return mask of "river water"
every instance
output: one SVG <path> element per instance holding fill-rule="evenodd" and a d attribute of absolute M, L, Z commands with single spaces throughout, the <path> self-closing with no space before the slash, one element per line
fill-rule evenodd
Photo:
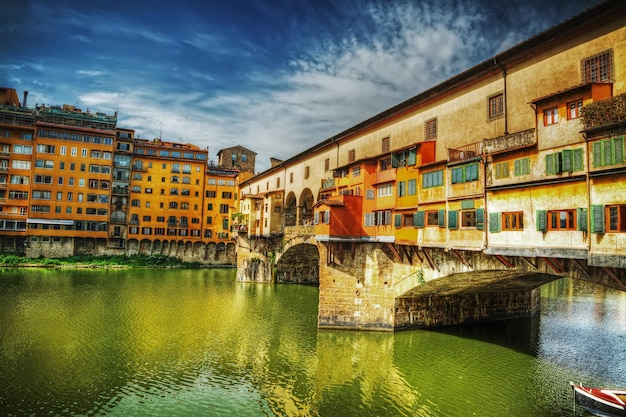
<path fill-rule="evenodd" d="M 233 269 L 198 270 L 0 270 L 0 414 L 11 416 L 508 416 L 573 416 L 573 402 L 568 380 L 595 385 L 626 386 L 626 293 L 565 278 L 542 286 L 542 312 L 534 318 L 434 331 L 420 330 L 391 333 L 317 330 L 318 288 L 308 286 L 238 283 Z"/>

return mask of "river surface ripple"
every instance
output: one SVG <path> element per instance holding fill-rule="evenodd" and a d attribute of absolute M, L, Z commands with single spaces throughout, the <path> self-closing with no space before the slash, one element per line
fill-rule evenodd
<path fill-rule="evenodd" d="M 568 380 L 594 385 L 626 387 L 626 293 L 570 279 L 560 279 L 542 287 L 541 313 L 533 318 L 430 331 L 420 330 L 391 333 L 317 330 L 318 288 L 308 286 L 237 283 L 233 269 L 191 270 L 138 270 L 0 270 L 0 414 L 11 416 L 523 416 L 572 416 L 573 402 Z"/>

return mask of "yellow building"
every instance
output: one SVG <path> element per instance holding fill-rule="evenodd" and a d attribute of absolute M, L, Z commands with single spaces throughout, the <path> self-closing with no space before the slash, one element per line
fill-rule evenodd
<path fill-rule="evenodd" d="M 133 144 L 128 215 L 128 249 L 132 252 L 169 252 L 179 245 L 202 241 L 203 187 L 208 156 L 208 152 L 194 145 L 162 141 L 158 139 L 151 140 L 134 139 Z M 164 244 L 169 247 L 163 250 Z"/>

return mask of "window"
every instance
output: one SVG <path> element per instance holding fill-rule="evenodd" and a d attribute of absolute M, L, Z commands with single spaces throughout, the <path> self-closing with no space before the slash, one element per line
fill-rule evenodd
<path fill-rule="evenodd" d="M 612 82 L 613 76 L 613 69 L 612 50 L 607 50 L 585 59 L 581 63 L 581 78 L 584 83 L 601 83 Z"/>
<path fill-rule="evenodd" d="M 414 214 L 404 214 L 403 217 L 403 226 L 407 227 L 410 226 L 410 227 L 414 226 Z"/>
<path fill-rule="evenodd" d="M 528 158 L 523 158 L 514 161 L 514 175 L 517 176 L 527 175 L 530 174 L 530 159 Z M 582 169 L 582 149 L 580 149 L 581 154 L 580 157 L 580 165 L 581 163 L 580 169 Z"/>
<path fill-rule="evenodd" d="M 293 172 L 291 172 L 289 177 L 290 179 L 290 183 L 293 183 Z"/>
<path fill-rule="evenodd" d="M 558 123 L 558 108 L 556 107 L 552 107 L 554 108 L 547 109 L 543 111 L 544 126 L 546 126 Z"/>
<path fill-rule="evenodd" d="M 624 163 L 624 136 L 614 138 L 600 141 L 593 142 L 593 158 L 594 168 L 614 165 Z"/>
<path fill-rule="evenodd" d="M 509 176 L 509 163 L 508 161 L 506 162 L 496 163 L 494 167 L 495 167 L 495 178 L 497 179 L 508 178 Z"/>
<path fill-rule="evenodd" d="M 471 164 L 455 168 L 452 169 L 452 184 L 466 182 L 470 182 L 478 180 L 478 165 L 476 162 L 475 164 Z"/>
<path fill-rule="evenodd" d="M 309 177 L 309 166 L 305 166 L 304 169 L 304 179 L 308 179 Z"/>
<path fill-rule="evenodd" d="M 55 152 L 55 147 L 54 145 L 38 144 L 37 147 L 37 152 L 39 153 L 43 153 L 54 154 Z"/>
<path fill-rule="evenodd" d="M 548 230 L 576 230 L 576 210 L 555 210 L 553 211 L 548 211 Z"/>
<path fill-rule="evenodd" d="M 552 154 L 546 155 L 546 175 L 554 175 L 563 172 L 571 172 L 578 171 L 583 169 L 583 151 L 582 147 L 577 149 L 568 149 Z"/>
<path fill-rule="evenodd" d="M 501 217 L 502 225 L 502 231 L 522 231 L 524 227 L 523 224 L 523 212 L 506 212 L 502 213 Z"/>
<path fill-rule="evenodd" d="M 229 211 L 229 206 L 226 204 L 220 204 L 220 213 L 223 214 L 227 214 Z"/>
<path fill-rule="evenodd" d="M 348 162 L 350 163 L 356 161 L 355 150 L 353 149 L 348 152 Z"/>
<path fill-rule="evenodd" d="M 352 167 L 352 176 L 355 177 L 360 176 L 361 169 L 360 165 L 359 165 Z"/>
<path fill-rule="evenodd" d="M 414 179 L 412 179 L 407 181 L 407 195 L 415 195 L 416 193 L 416 180 Z"/>
<path fill-rule="evenodd" d="M 433 226 L 438 227 L 442 226 L 441 221 L 445 218 L 443 210 L 432 210 L 426 212 L 426 226 Z"/>
<path fill-rule="evenodd" d="M 477 222 L 476 215 L 476 210 L 467 210 L 465 211 L 461 211 L 461 227 L 476 227 Z"/>
<path fill-rule="evenodd" d="M 325 172 L 329 171 L 330 164 L 330 160 L 327 158 L 326 160 L 325 158 L 324 165 L 324 170 Z"/>
<path fill-rule="evenodd" d="M 388 183 L 380 185 L 377 188 L 377 193 L 378 197 L 382 197 L 391 196 L 392 194 L 392 187 L 391 183 Z"/>
<path fill-rule="evenodd" d="M 502 117 L 504 114 L 504 94 L 499 94 L 489 98 L 488 101 L 488 119 L 490 120 Z"/>
<path fill-rule="evenodd" d="M 222 198 L 225 199 L 231 199 L 232 197 L 232 193 L 230 192 L 222 192 Z"/>
<path fill-rule="evenodd" d="M 32 154 L 32 146 L 20 145 L 14 145 L 13 148 L 13 153 L 18 154 Z M 38 145 L 38 152 L 42 152 L 44 151 L 39 151 L 39 147 L 41 146 L 45 147 L 48 145 Z"/>
<path fill-rule="evenodd" d="M 568 112 L 568 120 L 575 119 L 579 117 L 580 117 L 581 113 L 582 106 L 583 104 L 582 99 L 578 99 L 578 100 L 571 102 L 567 104 Z"/>
<path fill-rule="evenodd" d="M 605 216 L 606 220 L 606 232 L 626 232 L 626 205 L 613 205 L 611 206 L 606 206 L 605 210 L 606 212 Z"/>
<path fill-rule="evenodd" d="M 406 195 L 406 183 L 405 181 L 401 181 L 397 183 L 397 195 L 398 197 L 402 197 Z"/>
<path fill-rule="evenodd" d="M 426 189 L 434 187 L 443 186 L 443 170 L 426 173 L 422 174 L 422 188 Z"/>
<path fill-rule="evenodd" d="M 386 153 L 390 151 L 390 138 L 388 137 L 382 139 L 382 147 L 381 151 L 382 153 Z"/>
<path fill-rule="evenodd" d="M 425 127 L 425 140 L 435 140 L 437 137 L 437 120 L 438 119 L 434 118 L 427 121 L 426 120 Z"/>
<path fill-rule="evenodd" d="M 415 165 L 416 161 L 416 148 L 411 149 L 402 151 L 392 154 L 391 159 L 391 166 L 395 168 Z"/>

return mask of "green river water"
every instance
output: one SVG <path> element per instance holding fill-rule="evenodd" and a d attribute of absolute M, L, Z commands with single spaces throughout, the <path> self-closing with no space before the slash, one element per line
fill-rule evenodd
<path fill-rule="evenodd" d="M 420 330 L 391 333 L 317 330 L 318 289 L 310 286 L 237 283 L 233 269 L 191 270 L 37 270 L 0 270 L 0 415 L 13 416 L 523 416 L 571 416 L 575 412 L 568 380 L 603 386 L 626 386 L 626 293 L 574 280 L 560 279 L 542 287 L 542 311 L 535 318 L 432 331 Z"/>

